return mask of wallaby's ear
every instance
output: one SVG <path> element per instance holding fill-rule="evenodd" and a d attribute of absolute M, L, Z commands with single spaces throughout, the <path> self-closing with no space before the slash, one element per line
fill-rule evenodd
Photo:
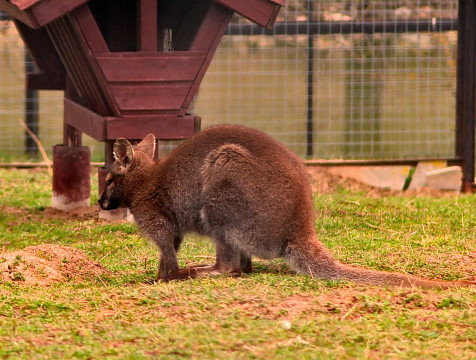
<path fill-rule="evenodd" d="M 121 166 L 121 170 L 125 171 L 131 164 L 134 158 L 134 152 L 132 146 L 127 139 L 121 138 L 117 139 L 113 147 L 113 154 L 115 159 Z"/>
<path fill-rule="evenodd" d="M 151 158 L 155 157 L 154 156 L 156 144 L 155 137 L 153 134 L 148 134 L 140 143 L 136 145 L 136 149 L 141 151 L 148 155 Z"/>

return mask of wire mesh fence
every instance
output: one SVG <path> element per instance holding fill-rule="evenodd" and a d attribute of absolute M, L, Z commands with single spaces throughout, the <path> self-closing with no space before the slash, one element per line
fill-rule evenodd
<path fill-rule="evenodd" d="M 453 157 L 454 153 L 456 66 L 456 32 L 457 0 L 360 0 L 289 0 L 273 30 L 260 29 L 238 16 L 232 21 L 208 71 L 193 105 L 193 111 L 202 117 L 202 126 L 220 123 L 238 123 L 263 130 L 284 143 L 301 157 L 324 159 L 388 159 Z M 24 160 L 30 156 L 25 151 L 24 131 L 19 123 L 26 113 L 24 82 L 25 74 L 25 51 L 11 21 L 2 21 L 0 25 L 0 161 Z M 39 137 L 46 148 L 62 141 L 62 92 L 39 91 Z M 93 159 L 100 160 L 103 155 L 102 145 L 86 137 L 84 142 L 94 147 Z"/>

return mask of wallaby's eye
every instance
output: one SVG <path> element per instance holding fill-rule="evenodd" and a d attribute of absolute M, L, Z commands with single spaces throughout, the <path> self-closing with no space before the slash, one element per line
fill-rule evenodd
<path fill-rule="evenodd" d="M 105 181 L 106 179 L 106 186 L 108 186 L 113 183 L 113 176 L 109 174 L 107 174 Z"/>

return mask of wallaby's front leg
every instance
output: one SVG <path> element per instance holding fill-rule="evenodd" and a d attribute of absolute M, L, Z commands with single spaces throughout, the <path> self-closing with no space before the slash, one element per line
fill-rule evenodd
<path fill-rule="evenodd" d="M 160 257 L 159 264 L 158 272 L 157 281 L 165 279 L 165 278 L 171 274 L 176 273 L 180 270 L 177 262 L 177 266 L 175 269 L 175 265 L 169 266 L 170 260 L 165 257 L 162 252 Z"/>
<path fill-rule="evenodd" d="M 161 250 L 161 255 L 159 263 L 159 268 L 157 280 L 165 279 L 168 275 L 178 272 L 178 270 L 174 271 L 173 270 L 168 264 L 167 256 L 164 256 L 165 252 Z M 175 258 L 181 244 L 182 240 L 182 236 L 178 235 L 176 235 L 173 242 L 174 246 L 175 254 Z M 177 267 L 178 269 L 178 265 L 177 263 Z"/>
<path fill-rule="evenodd" d="M 176 254 L 181 242 L 181 237 L 174 236 L 174 226 L 165 218 L 161 216 L 157 216 L 152 219 L 148 218 L 142 218 L 137 215 L 136 221 L 144 233 L 151 241 L 157 245 L 161 253 L 157 280 L 165 279 L 170 274 L 179 273 L 179 267 Z"/>
<path fill-rule="evenodd" d="M 170 275 L 179 272 L 179 267 L 174 246 L 172 241 L 163 241 L 159 246 L 161 253 L 158 276 L 157 280 L 162 280 L 166 279 Z"/>

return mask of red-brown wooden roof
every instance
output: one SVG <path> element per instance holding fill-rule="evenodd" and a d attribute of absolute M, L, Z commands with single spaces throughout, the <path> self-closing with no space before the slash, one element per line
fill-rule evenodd
<path fill-rule="evenodd" d="M 16 6 L 21 10 L 24 10 L 43 0 L 10 0 L 10 2 Z"/>
<path fill-rule="evenodd" d="M 285 0 L 214 0 L 218 3 L 258 24 L 269 28 L 273 25 L 281 7 L 285 5 Z"/>
<path fill-rule="evenodd" d="M 28 25 L 35 28 L 41 27 L 58 18 L 68 13 L 79 6 L 90 0 L 0 0 L 0 8 L 19 20 L 24 22 Z M 263 26 L 271 27 L 275 20 L 280 7 L 285 5 L 286 0 L 213 0 L 218 3 Z"/>
<path fill-rule="evenodd" d="M 0 0 L 0 9 L 6 12 L 11 16 L 23 22 L 33 28 L 39 28 L 45 25 L 70 12 L 79 6 L 89 1 L 90 0 Z"/>

